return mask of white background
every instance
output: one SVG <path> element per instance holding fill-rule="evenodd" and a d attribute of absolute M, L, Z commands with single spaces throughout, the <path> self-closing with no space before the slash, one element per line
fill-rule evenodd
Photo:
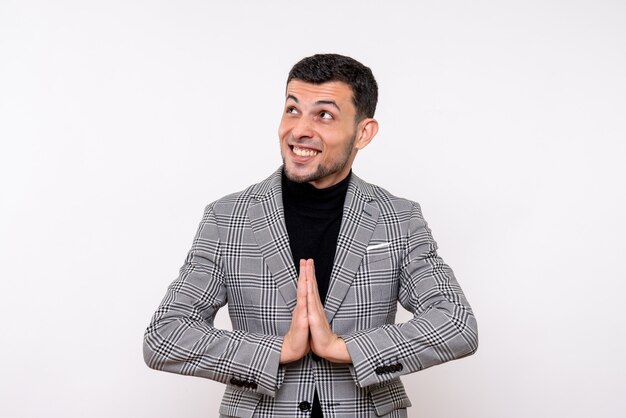
<path fill-rule="evenodd" d="M 337 52 L 353 56 L 372 68 L 380 86 L 378 137 L 358 156 L 354 169 L 360 177 L 421 203 L 445 260 L 453 267 L 478 317 L 481 345 L 476 355 L 403 378 L 413 403 L 410 417 L 626 417 L 625 215 L 626 105 L 626 4 L 622 1 L 388 1 L 289 2 L 285 1 L 0 1 L 0 7 L 0 416 L 8 417 L 216 417 L 222 384 L 149 370 L 142 361 L 142 336 L 151 316 L 183 262 L 206 203 L 267 177 L 280 163 L 277 133 L 287 72 L 298 59 L 317 52 Z M 225 311 L 220 313 L 219 325 L 230 327 Z"/>

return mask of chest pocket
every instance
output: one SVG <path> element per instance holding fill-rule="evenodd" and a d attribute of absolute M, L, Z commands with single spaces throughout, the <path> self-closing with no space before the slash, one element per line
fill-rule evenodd
<path fill-rule="evenodd" d="M 365 258 L 365 262 L 369 265 L 377 263 L 381 261 L 387 260 L 392 257 L 393 253 L 392 250 L 391 243 L 387 242 L 382 242 L 378 243 L 371 243 L 366 250 Z"/>

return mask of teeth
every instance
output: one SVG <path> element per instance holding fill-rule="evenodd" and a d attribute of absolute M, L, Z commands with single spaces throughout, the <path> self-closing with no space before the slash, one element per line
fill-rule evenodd
<path fill-rule="evenodd" d="M 298 156 L 305 157 L 309 157 L 314 156 L 318 154 L 318 152 L 313 150 L 295 147 L 294 145 L 293 150 L 294 154 Z"/>

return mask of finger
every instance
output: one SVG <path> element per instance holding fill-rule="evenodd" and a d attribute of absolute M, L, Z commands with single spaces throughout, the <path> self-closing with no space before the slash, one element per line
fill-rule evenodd
<path fill-rule="evenodd" d="M 307 276 L 307 288 L 312 295 L 315 296 L 316 301 L 319 301 L 320 298 L 315 274 L 314 259 L 309 259 L 306 264 Z"/>
<path fill-rule="evenodd" d="M 306 260 L 302 259 L 300 261 L 300 273 L 298 279 L 298 291 L 300 291 L 302 286 L 305 290 L 306 291 L 307 274 L 306 267 Z"/>
<path fill-rule="evenodd" d="M 312 259 L 308 259 L 307 261 L 306 259 L 307 272 L 308 278 L 316 281 L 315 270 L 314 260 Z"/>
<path fill-rule="evenodd" d="M 314 273 L 312 275 L 311 272 L 310 273 L 312 260 L 308 259 L 305 264 L 306 277 L 307 277 L 306 283 L 307 287 L 307 291 L 309 295 L 314 295 L 315 293 L 314 288 L 316 284 Z"/>
<path fill-rule="evenodd" d="M 313 279 L 309 269 L 309 280 L 307 280 L 307 302 L 308 312 L 310 316 L 317 317 L 321 320 L 321 316 L 325 318 L 324 309 L 319 296 L 315 279 Z M 313 267 L 310 263 L 307 267 Z M 318 321 L 312 318 L 315 322 Z"/>
<path fill-rule="evenodd" d="M 308 294 L 306 275 L 306 260 L 300 260 L 300 275 L 298 279 L 297 286 L 297 290 L 296 309 L 301 308 L 305 313 L 307 309 L 307 292 Z"/>
<path fill-rule="evenodd" d="M 307 275 L 306 268 L 307 260 L 303 259 L 300 259 L 299 270 L 299 279 L 303 277 L 307 278 L 306 277 L 306 273 Z"/>

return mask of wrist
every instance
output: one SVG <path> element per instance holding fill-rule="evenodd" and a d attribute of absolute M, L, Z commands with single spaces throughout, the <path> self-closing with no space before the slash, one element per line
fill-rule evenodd
<path fill-rule="evenodd" d="M 283 337 L 283 338 L 280 355 L 279 363 L 282 364 L 289 363 L 295 360 L 293 352 L 290 347 L 287 336 Z"/>
<path fill-rule="evenodd" d="M 323 353 L 315 353 L 331 362 L 336 363 L 343 363 L 345 364 L 353 362 L 347 348 L 345 341 L 340 337 L 335 334 L 332 342 L 325 347 Z"/>
<path fill-rule="evenodd" d="M 301 349 L 299 350 L 295 350 L 292 345 L 288 335 L 283 337 L 283 338 L 279 360 L 279 364 L 285 364 L 293 362 L 298 360 L 305 356 L 309 352 L 308 348 Z"/>

